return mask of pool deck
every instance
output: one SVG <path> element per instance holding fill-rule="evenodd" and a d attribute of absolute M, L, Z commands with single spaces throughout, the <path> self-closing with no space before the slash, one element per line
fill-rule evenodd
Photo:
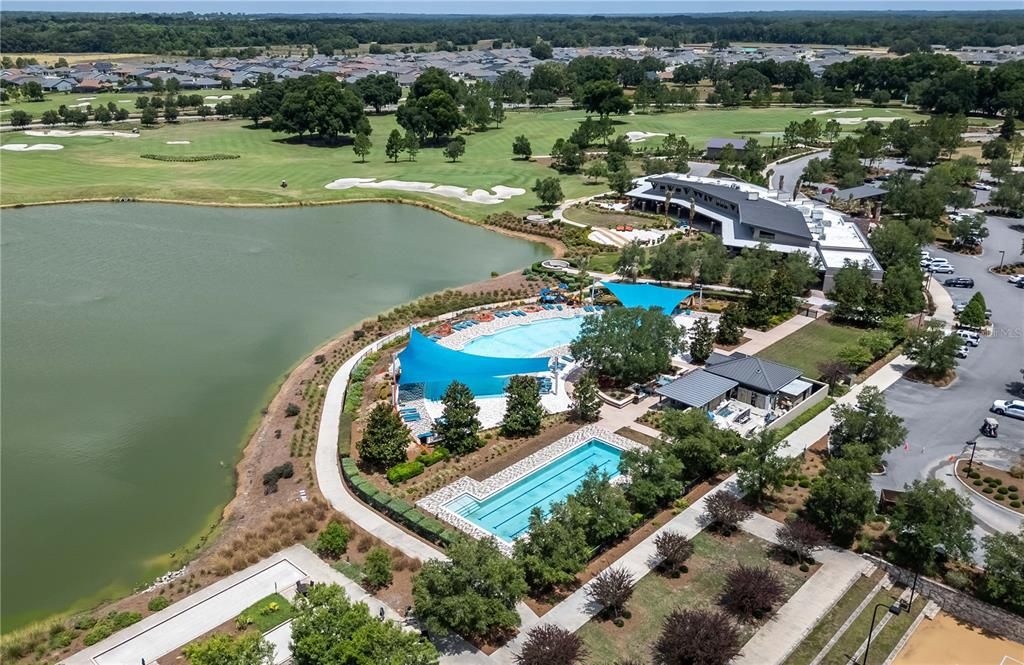
<path fill-rule="evenodd" d="M 480 482 L 465 476 L 418 501 L 416 505 L 476 539 L 494 538 L 502 552 L 511 557 L 513 547 L 512 543 L 498 537 L 448 508 L 448 504 L 459 497 L 468 494 L 481 501 L 527 476 L 556 459 L 596 439 L 621 450 L 643 450 L 647 447 L 596 425 L 587 425 Z"/>
<path fill-rule="evenodd" d="M 594 314 L 598 312 L 588 312 L 581 308 L 561 305 L 562 309 L 544 309 L 538 312 L 525 312 L 525 316 L 512 316 L 496 318 L 465 329 L 456 331 L 438 340 L 438 344 L 456 350 L 461 350 L 470 342 L 479 337 L 496 333 L 502 330 L 550 319 L 569 319 Z M 549 356 L 558 355 L 565 352 L 565 345 L 546 350 L 540 355 Z"/>

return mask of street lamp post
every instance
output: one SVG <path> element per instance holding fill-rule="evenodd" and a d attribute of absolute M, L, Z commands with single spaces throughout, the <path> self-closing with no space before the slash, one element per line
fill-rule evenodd
<path fill-rule="evenodd" d="M 967 471 L 969 474 L 972 470 L 973 466 L 973 460 L 976 452 L 977 440 L 964 442 L 966 443 L 964 444 L 971 447 L 971 453 L 968 464 Z"/>
<path fill-rule="evenodd" d="M 1000 250 L 1000 260 L 999 265 L 997 269 L 1001 269 L 1003 267 L 1005 255 L 1005 250 Z"/>
<path fill-rule="evenodd" d="M 891 613 L 898 616 L 901 612 L 901 608 L 899 603 L 895 603 L 890 606 L 883 603 L 878 603 L 873 610 L 871 624 L 867 638 L 862 664 L 863 665 L 867 665 L 869 652 L 871 643 L 871 638 L 876 620 L 877 610 L 884 607 Z"/>

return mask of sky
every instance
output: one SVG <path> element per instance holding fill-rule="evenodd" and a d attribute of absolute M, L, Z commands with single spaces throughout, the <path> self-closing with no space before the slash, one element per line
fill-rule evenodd
<path fill-rule="evenodd" d="M 493 15 L 524 14 L 633 15 L 805 10 L 942 11 L 1024 9 L 1024 0 L 847 0 L 839 6 L 815 0 L 650 0 L 640 3 L 631 3 L 617 0 L 507 0 L 500 2 L 488 0 L 343 0 L 332 2 L 317 0 L 3 0 L 1 9 L 11 11 L 158 12 L 189 12 L 285 13 L 290 14 L 315 13 L 356 14 L 369 13 L 404 14 L 488 14 Z"/>

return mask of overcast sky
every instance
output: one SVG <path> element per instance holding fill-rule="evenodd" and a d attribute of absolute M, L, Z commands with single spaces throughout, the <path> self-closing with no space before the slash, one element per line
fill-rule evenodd
<path fill-rule="evenodd" d="M 802 10 L 808 11 L 861 10 L 891 11 L 924 10 L 947 11 L 1003 9 L 1024 10 L 1024 0 L 847 0 L 841 4 L 825 3 L 815 0 L 647 0 L 641 3 L 617 0 L 509 0 L 498 2 L 491 0 L 345 0 L 331 2 L 315 0 L 3 0 L 1 9 L 13 11 L 174 12 L 306 13 L 396 13 L 419 14 L 542 14 L 625 15 Z"/>

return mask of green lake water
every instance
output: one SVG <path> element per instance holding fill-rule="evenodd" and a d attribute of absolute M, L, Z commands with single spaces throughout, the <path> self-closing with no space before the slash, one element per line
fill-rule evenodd
<path fill-rule="evenodd" d="M 164 571 L 166 555 L 201 532 L 232 494 L 232 468 L 248 428 L 282 374 L 321 343 L 357 321 L 427 293 L 487 278 L 492 271 L 507 272 L 548 256 L 544 246 L 495 234 L 413 206 L 365 204 L 298 209 L 228 209 L 146 204 L 84 204 L 3 211 L 0 226 L 2 353 L 0 508 L 2 512 L 2 624 L 5 632 L 31 620 L 124 591 Z"/>

